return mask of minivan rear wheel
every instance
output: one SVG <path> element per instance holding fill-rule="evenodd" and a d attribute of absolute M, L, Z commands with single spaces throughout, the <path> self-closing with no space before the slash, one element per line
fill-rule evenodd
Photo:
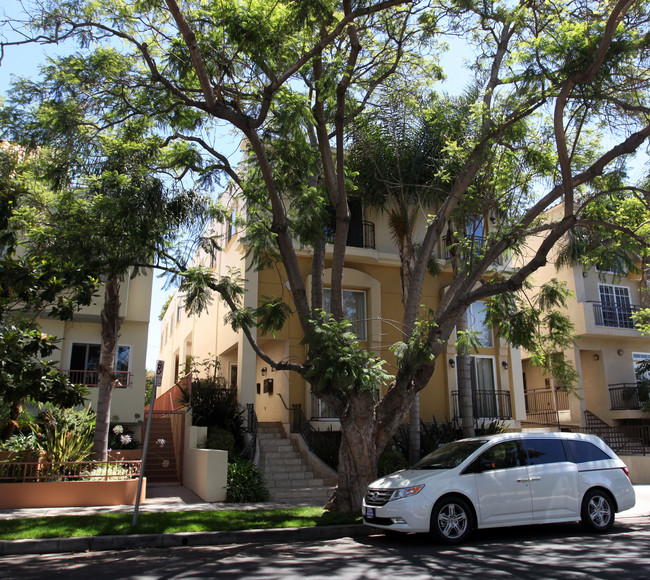
<path fill-rule="evenodd" d="M 613 527 L 615 516 L 615 510 L 613 502 L 610 495 L 606 492 L 601 490 L 591 490 L 584 495 L 581 511 L 581 520 L 584 526 L 592 531 L 600 533 L 605 532 Z"/>
<path fill-rule="evenodd" d="M 432 511 L 431 520 L 430 531 L 436 539 L 440 540 L 445 543 L 452 544 L 459 543 L 465 540 L 471 532 L 472 526 L 472 512 L 470 507 L 464 499 L 457 497 L 447 497 L 440 500 L 435 504 Z"/>

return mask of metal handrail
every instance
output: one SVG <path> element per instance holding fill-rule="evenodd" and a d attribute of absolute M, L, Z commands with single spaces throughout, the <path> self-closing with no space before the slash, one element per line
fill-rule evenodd
<path fill-rule="evenodd" d="M 17 482 L 21 483 L 51 481 L 101 481 L 135 479 L 140 475 L 141 460 L 98 461 L 76 462 L 15 462 L 10 460 L 0 462 L 0 482 Z"/>
<path fill-rule="evenodd" d="M 648 391 L 642 392 L 637 383 L 619 383 L 608 385 L 611 410 L 640 410 L 644 402 L 648 400 Z"/>
<path fill-rule="evenodd" d="M 631 317 L 635 313 L 641 310 L 640 306 L 629 304 L 630 305 L 620 304 L 604 304 L 599 302 L 593 303 L 595 322 L 596 326 L 600 326 L 631 329 L 635 329 L 635 324 Z"/>
<path fill-rule="evenodd" d="M 92 387 L 97 387 L 99 384 L 99 370 L 87 370 L 61 369 L 58 371 L 69 377 L 72 383 Z M 117 388 L 127 388 L 132 386 L 132 373 L 128 371 L 114 371 L 113 373 L 118 381 Z"/>
<path fill-rule="evenodd" d="M 512 418 L 510 391 L 500 390 L 472 390 L 472 396 L 473 412 L 474 418 L 507 419 Z M 459 404 L 459 391 L 452 391 L 452 397 L 455 413 L 455 418 L 461 418 L 462 416 Z"/>
<path fill-rule="evenodd" d="M 249 433 L 251 436 L 241 454 L 244 459 L 251 460 L 255 457 L 257 442 L 258 420 L 256 413 L 254 409 L 254 404 L 248 402 L 247 407 L 247 426 L 245 431 Z"/>

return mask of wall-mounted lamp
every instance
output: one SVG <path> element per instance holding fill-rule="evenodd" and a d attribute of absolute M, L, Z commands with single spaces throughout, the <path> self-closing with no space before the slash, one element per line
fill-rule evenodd
<path fill-rule="evenodd" d="M 496 222 L 496 218 L 494 216 L 490 216 L 490 218 L 489 219 L 491 224 L 495 224 Z"/>
<path fill-rule="evenodd" d="M 267 376 L 268 371 L 267 367 L 263 367 L 261 370 L 261 374 L 263 377 Z"/>
<path fill-rule="evenodd" d="M 449 366 L 452 368 L 456 367 L 455 366 L 455 360 L 450 358 L 448 362 L 449 362 Z"/>
<path fill-rule="evenodd" d="M 600 359 L 600 358 L 599 354 L 594 354 L 593 356 L 593 360 L 595 361 L 599 361 Z"/>
<path fill-rule="evenodd" d="M 508 369 L 508 362 L 506 361 L 502 361 L 501 364 L 505 371 L 506 370 Z"/>
<path fill-rule="evenodd" d="M 624 350 L 619 348 L 617 352 L 618 356 L 623 356 L 624 352 Z"/>
<path fill-rule="evenodd" d="M 583 271 L 582 274 L 583 278 L 587 278 L 588 277 L 588 273 L 587 271 Z"/>

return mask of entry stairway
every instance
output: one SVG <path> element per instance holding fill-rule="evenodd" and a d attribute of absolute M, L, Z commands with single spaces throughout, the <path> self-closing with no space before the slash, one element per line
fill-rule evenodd
<path fill-rule="evenodd" d="M 268 487 L 272 499 L 278 501 L 292 501 L 313 505 L 324 505 L 332 494 L 335 481 L 329 477 L 327 482 L 321 477 L 316 476 L 308 461 L 301 451 L 298 443 L 289 439 L 286 435 L 280 423 L 259 423 L 257 432 L 259 452 L 258 464 Z"/>

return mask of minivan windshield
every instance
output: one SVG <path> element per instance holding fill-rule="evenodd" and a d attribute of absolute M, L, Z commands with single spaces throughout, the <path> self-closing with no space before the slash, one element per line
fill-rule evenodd
<path fill-rule="evenodd" d="M 439 448 L 421 459 L 413 465 L 412 469 L 451 469 L 458 466 L 476 450 L 486 443 L 486 440 L 467 440 L 449 443 Z"/>

